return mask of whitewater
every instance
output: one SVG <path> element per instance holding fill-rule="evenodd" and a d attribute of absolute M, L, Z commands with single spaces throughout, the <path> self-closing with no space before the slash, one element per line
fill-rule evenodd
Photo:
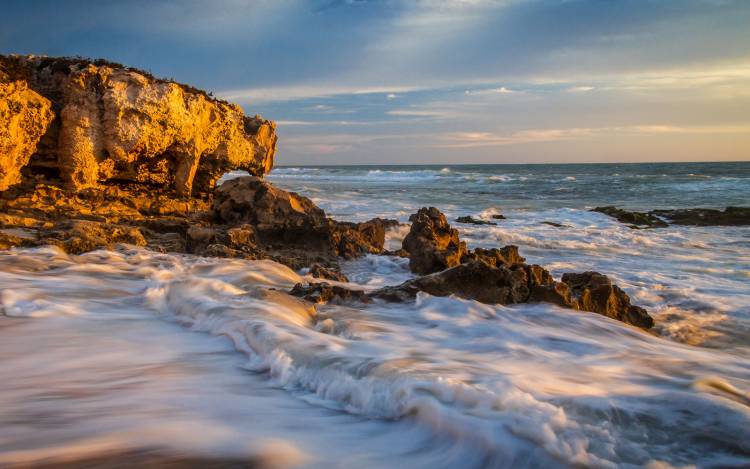
<path fill-rule="evenodd" d="M 359 221 L 378 216 L 406 221 L 420 206 L 433 205 L 442 210 L 472 248 L 516 244 L 528 262 L 542 264 L 555 275 L 592 269 L 607 274 L 656 319 L 654 332 L 646 332 L 599 315 L 562 309 L 549 304 L 497 306 L 420 294 L 415 303 L 313 307 L 284 293 L 296 283 L 312 279 L 277 263 L 157 253 L 130 246 L 72 256 L 53 247 L 0 251 L 0 467 L 79 458 L 100 453 L 147 449 L 213 458 L 244 458 L 269 467 L 732 467 L 750 466 L 750 227 L 681 227 L 635 230 L 589 208 L 606 204 L 636 210 L 747 205 L 750 193 L 750 163 L 709 164 L 317 167 L 280 167 L 268 177 L 277 186 L 307 195 L 336 219 Z M 411 277 L 405 258 L 369 256 L 341 264 L 353 288 L 368 289 L 397 284 Z M 387 248 L 397 249 L 409 226 L 400 226 L 387 233 Z M 465 225 L 451 221 L 462 215 L 494 221 L 497 225 Z"/>

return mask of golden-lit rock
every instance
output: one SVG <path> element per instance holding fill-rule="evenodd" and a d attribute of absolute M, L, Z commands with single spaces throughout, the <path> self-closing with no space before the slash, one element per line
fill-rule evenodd
<path fill-rule="evenodd" d="M 276 143 L 275 124 L 259 117 L 246 117 L 240 107 L 214 98 L 204 92 L 172 81 L 156 79 L 148 73 L 108 62 L 61 58 L 0 56 L 0 68 L 9 76 L 48 99 L 58 117 L 58 122 L 49 129 L 29 162 L 29 172 L 58 176 L 74 191 L 94 187 L 105 181 L 126 181 L 172 188 L 181 196 L 211 191 L 217 179 L 229 170 L 245 170 L 259 177 L 272 169 Z M 0 127 L 10 118 L 2 117 Z"/>
<path fill-rule="evenodd" d="M 46 99 L 30 89 L 25 81 L 12 80 L 0 70 L 0 192 L 21 181 L 21 169 L 28 163 L 29 159 L 34 152 L 41 137 L 46 131 L 54 116 L 51 109 L 51 103 Z"/>

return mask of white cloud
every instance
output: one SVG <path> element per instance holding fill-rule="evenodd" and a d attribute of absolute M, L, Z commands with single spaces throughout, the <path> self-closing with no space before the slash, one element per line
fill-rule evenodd
<path fill-rule="evenodd" d="M 590 91 L 595 90 L 595 87 L 591 86 L 573 86 L 565 90 L 568 92 L 578 93 L 581 92 L 586 92 Z"/>
<path fill-rule="evenodd" d="M 439 141 L 434 147 L 447 148 L 469 148 L 499 146 L 543 142 L 582 139 L 605 135 L 626 134 L 739 134 L 750 133 L 750 123 L 745 124 L 718 126 L 686 126 L 664 125 L 639 125 L 604 127 L 570 128 L 528 129 L 505 134 L 486 132 L 458 132 L 436 137 Z"/>
<path fill-rule="evenodd" d="M 503 86 L 496 88 L 485 89 L 467 90 L 465 91 L 465 95 L 473 96 L 478 95 L 506 94 L 518 93 L 519 92 L 508 88 Z"/>

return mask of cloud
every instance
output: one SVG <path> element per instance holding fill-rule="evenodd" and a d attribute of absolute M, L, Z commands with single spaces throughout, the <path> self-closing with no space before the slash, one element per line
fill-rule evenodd
<path fill-rule="evenodd" d="M 449 115 L 445 112 L 437 111 L 436 110 L 414 109 L 396 109 L 385 112 L 388 115 L 402 117 L 432 117 L 436 118 L 441 117 L 446 117 Z"/>
<path fill-rule="evenodd" d="M 624 134 L 691 134 L 695 135 L 706 134 L 739 134 L 750 133 L 750 123 L 737 125 L 681 127 L 672 125 L 642 125 L 603 127 L 577 128 L 528 129 L 505 134 L 499 134 L 488 132 L 461 132 L 448 134 L 440 137 L 434 146 L 444 148 L 473 148 L 524 144 L 566 140 L 577 140 L 605 135 Z"/>
<path fill-rule="evenodd" d="M 509 94 L 518 93 L 518 91 L 512 90 L 504 86 L 500 86 L 502 87 L 485 89 L 466 90 L 464 95 L 473 96 L 481 95 L 504 94 Z"/>
<path fill-rule="evenodd" d="M 571 87 L 566 89 L 567 92 L 577 93 L 582 92 L 586 92 L 590 91 L 595 90 L 595 87 L 591 86 L 573 86 Z"/>

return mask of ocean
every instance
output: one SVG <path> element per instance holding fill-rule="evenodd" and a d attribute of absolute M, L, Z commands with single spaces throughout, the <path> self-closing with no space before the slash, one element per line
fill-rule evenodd
<path fill-rule="evenodd" d="M 304 274 L 272 262 L 162 254 L 130 247 L 71 256 L 51 247 L 0 252 L 0 431 L 0 466 L 48 458 L 74 458 L 103 451 L 165 449 L 182 454 L 246 458 L 273 467 L 684 467 L 747 467 L 750 463 L 750 227 L 673 227 L 635 230 L 591 209 L 602 204 L 637 210 L 750 205 L 750 163 L 370 166 L 277 167 L 267 178 L 279 187 L 308 196 L 337 220 L 362 221 L 376 216 L 404 221 L 421 206 L 437 206 L 472 248 L 516 244 L 528 262 L 544 265 L 555 275 L 592 270 L 607 274 L 654 317 L 657 326 L 649 333 L 593 313 L 575 312 L 547 304 L 492 306 L 451 297 L 418 296 L 416 303 L 320 307 L 315 322 L 308 306 L 279 292 L 304 279 Z M 411 277 L 405 258 L 369 256 L 341 264 L 354 287 L 368 289 L 397 284 Z M 494 226 L 453 223 L 459 215 L 488 219 L 495 213 L 506 216 Z M 409 227 L 398 227 L 387 234 L 388 249 L 398 248 Z"/>

